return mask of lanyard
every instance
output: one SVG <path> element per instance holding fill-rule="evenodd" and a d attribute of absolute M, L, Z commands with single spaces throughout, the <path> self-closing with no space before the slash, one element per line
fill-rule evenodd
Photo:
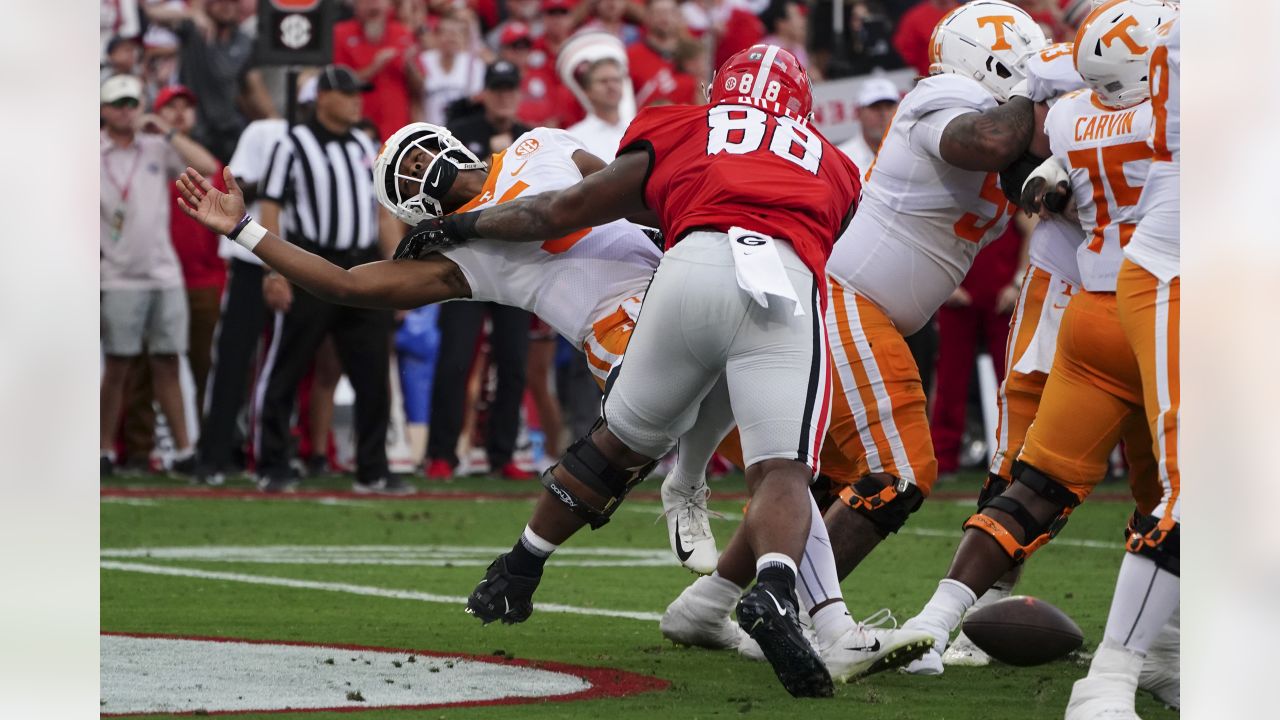
<path fill-rule="evenodd" d="M 136 155 L 132 166 L 123 185 L 117 180 L 112 171 L 109 163 L 104 162 L 103 168 L 110 182 L 121 194 L 121 204 L 127 203 L 133 180 L 141 160 L 143 153 L 141 147 L 137 147 L 137 142 L 135 139 L 134 144 Z"/>

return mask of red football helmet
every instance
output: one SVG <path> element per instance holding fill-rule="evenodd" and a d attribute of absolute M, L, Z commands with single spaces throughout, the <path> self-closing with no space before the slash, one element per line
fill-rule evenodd
<path fill-rule="evenodd" d="M 735 54 L 723 64 L 713 77 L 710 98 L 711 104 L 743 102 L 739 98 L 749 98 L 766 101 L 770 105 L 776 102 L 777 106 L 801 118 L 809 118 L 812 108 L 812 84 L 805 70 L 790 52 L 776 45 L 757 44 Z"/>

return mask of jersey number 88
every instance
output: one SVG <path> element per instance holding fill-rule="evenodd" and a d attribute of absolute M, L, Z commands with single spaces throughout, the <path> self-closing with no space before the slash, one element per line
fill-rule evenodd
<path fill-rule="evenodd" d="M 768 150 L 817 176 L 824 147 L 821 138 L 790 117 L 770 115 L 755 107 L 733 104 L 722 104 L 708 110 L 709 129 L 707 150 L 708 156 L 723 152 L 742 155 L 761 149 L 771 120 L 774 128 L 768 146 Z M 749 86 L 751 74 L 743 75 L 743 91 Z"/>

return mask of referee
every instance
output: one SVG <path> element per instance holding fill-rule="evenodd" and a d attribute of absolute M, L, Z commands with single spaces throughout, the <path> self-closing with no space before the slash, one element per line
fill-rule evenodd
<path fill-rule="evenodd" d="M 378 150 L 369 138 L 355 127 L 361 118 L 362 92 L 368 88 L 348 67 L 331 65 L 319 72 L 314 116 L 308 122 L 293 127 L 274 148 L 261 190 L 261 224 L 278 235 L 283 213 L 290 241 L 346 269 L 390 255 L 379 246 L 380 237 L 389 249 L 396 247 L 398 227 L 377 205 L 371 170 Z M 259 384 L 258 471 L 264 492 L 290 491 L 297 483 L 290 467 L 290 425 L 298 386 L 325 335 L 333 336 L 340 359 L 356 395 L 357 472 L 353 490 L 358 493 L 408 494 L 415 488 L 389 473 L 385 447 L 390 409 L 389 378 L 389 337 L 393 323 L 392 312 L 340 306 L 323 302 L 271 272 L 263 281 L 267 304 L 276 310 L 276 331 Z"/>

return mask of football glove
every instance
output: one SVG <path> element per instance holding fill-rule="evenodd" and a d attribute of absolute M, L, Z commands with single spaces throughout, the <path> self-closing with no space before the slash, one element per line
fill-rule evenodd
<path fill-rule="evenodd" d="M 458 245 L 475 236 L 475 226 L 478 220 L 479 212 L 428 218 L 417 224 L 399 244 L 392 259 L 422 259 L 434 252 L 438 252 Z"/>

